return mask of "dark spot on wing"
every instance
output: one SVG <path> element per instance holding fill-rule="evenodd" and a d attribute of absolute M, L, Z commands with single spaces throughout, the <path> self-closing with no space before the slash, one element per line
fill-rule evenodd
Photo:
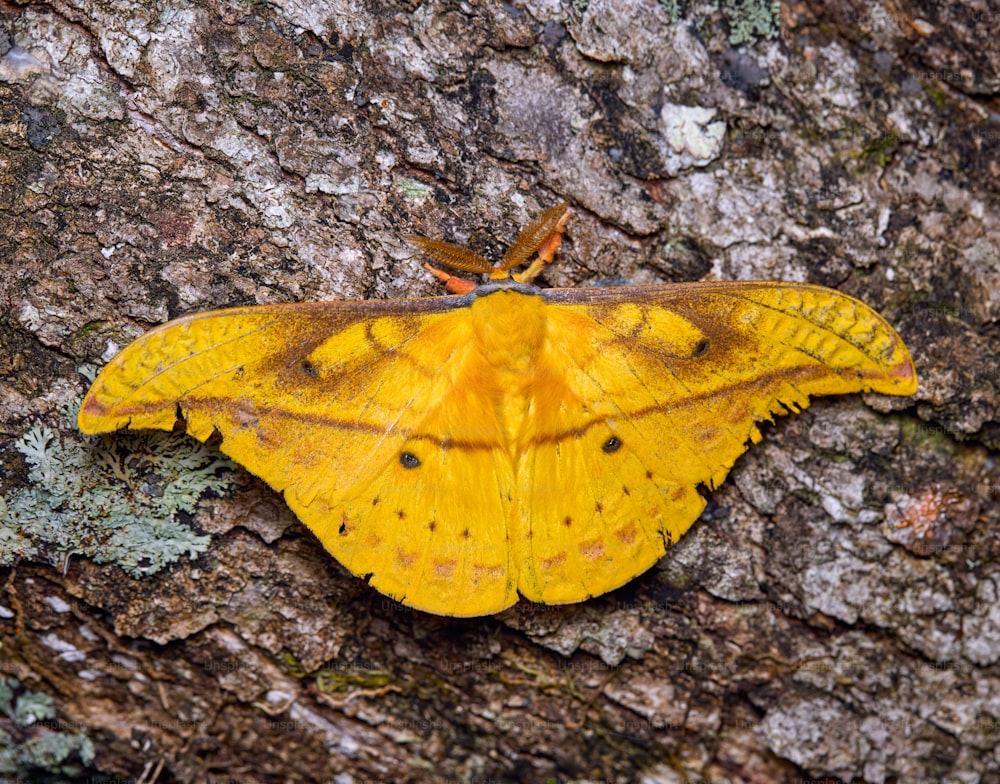
<path fill-rule="evenodd" d="M 409 452 L 401 452 L 399 459 L 401 464 L 404 468 L 413 469 L 421 465 L 420 461 L 416 456 Z"/>
<path fill-rule="evenodd" d="M 436 521 L 432 520 L 428 523 L 428 527 L 429 531 L 434 532 L 436 529 Z"/>
<path fill-rule="evenodd" d="M 564 520 L 564 525 L 569 528 L 572 524 L 572 519 L 570 516 L 566 516 Z"/>
<path fill-rule="evenodd" d="M 696 358 L 704 356 L 708 351 L 710 344 L 708 338 L 701 338 L 695 346 L 692 352 L 692 358 Z"/>
<path fill-rule="evenodd" d="M 470 530 L 467 528 L 462 531 L 462 534 L 463 538 L 467 539 L 471 538 L 471 534 Z"/>
<path fill-rule="evenodd" d="M 319 367 L 309 359 L 303 359 L 300 364 L 301 369 L 305 375 L 312 379 L 315 379 L 319 377 Z"/>
<path fill-rule="evenodd" d="M 396 513 L 399 520 L 401 520 L 405 519 L 406 515 L 404 510 L 400 509 Z"/>
<path fill-rule="evenodd" d="M 622 490 L 624 495 L 628 496 L 630 495 L 630 491 L 628 487 L 623 485 Z"/>
<path fill-rule="evenodd" d="M 377 496 L 373 498 L 372 502 L 372 506 L 376 506 L 380 503 L 380 498 Z"/>
<path fill-rule="evenodd" d="M 603 506 L 601 502 L 597 502 L 595 505 L 595 510 L 598 514 L 603 512 Z"/>
<path fill-rule="evenodd" d="M 605 453 L 610 454 L 619 450 L 622 445 L 622 441 L 616 436 L 612 436 L 603 443 L 601 448 Z"/>

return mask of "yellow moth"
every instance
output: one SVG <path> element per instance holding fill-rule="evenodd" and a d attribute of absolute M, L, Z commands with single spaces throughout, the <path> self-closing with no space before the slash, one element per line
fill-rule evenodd
<path fill-rule="evenodd" d="M 381 592 L 422 611 L 462 617 L 495 613 L 523 598 L 550 604 L 577 602 L 612 590 L 648 569 L 696 520 L 706 502 L 699 488 L 716 488 L 749 444 L 760 439 L 757 423 L 808 406 L 809 396 L 871 391 L 911 395 L 918 384 L 912 360 L 899 336 L 876 312 L 858 300 L 824 287 L 780 282 L 717 282 L 590 289 L 541 289 L 531 282 L 558 248 L 569 209 L 563 204 L 549 210 L 523 231 L 497 268 L 467 249 L 427 238 L 414 240 L 429 256 L 452 267 L 490 275 L 491 282 L 478 287 L 429 268 L 460 295 L 395 301 L 345 301 L 245 307 L 189 315 L 160 326 L 125 348 L 97 377 L 80 410 L 79 427 L 87 434 L 134 428 L 173 429 L 180 420 L 194 438 L 221 437 L 220 449 L 271 485 L 338 560 Z M 536 255 L 526 273 L 509 271 Z"/>

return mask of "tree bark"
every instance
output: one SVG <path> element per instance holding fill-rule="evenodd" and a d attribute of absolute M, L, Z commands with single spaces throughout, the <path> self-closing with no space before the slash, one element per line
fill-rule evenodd
<path fill-rule="evenodd" d="M 995 11 L 982 4 L 576 2 L 319 2 L 130 4 L 57 0 L 0 4 L 0 402 L 4 591 L 0 604 L 0 773 L 10 780 L 187 782 L 534 781 L 1000 781 L 1000 572 L 997 535 L 1000 276 L 996 104 L 1000 84 Z M 921 383 L 914 399 L 869 396 L 817 401 L 803 414 L 782 419 L 741 459 L 691 531 L 654 568 L 618 591 L 574 606 L 519 605 L 495 617 L 450 620 L 413 611 L 376 593 L 341 568 L 266 486 L 209 453 L 191 457 L 178 443 L 84 439 L 69 420 L 88 383 L 78 369 L 98 365 L 144 330 L 182 313 L 241 304 L 439 295 L 404 239 L 412 233 L 463 243 L 492 259 L 539 212 L 565 198 L 574 206 L 566 244 L 543 280 L 554 286 L 746 278 L 804 280 L 836 287 L 873 305 L 896 326 L 914 354 Z M 154 499 L 133 507 L 132 491 Z"/>

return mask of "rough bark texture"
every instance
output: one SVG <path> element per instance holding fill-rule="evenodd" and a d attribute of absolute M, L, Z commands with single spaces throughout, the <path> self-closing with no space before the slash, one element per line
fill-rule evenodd
<path fill-rule="evenodd" d="M 140 3 L 76 0 L 0 3 L 0 443 L 6 570 L 0 602 L 2 773 L 12 779 L 270 782 L 474 780 L 485 781 L 1000 781 L 1000 578 L 995 450 L 1000 440 L 1000 262 L 997 8 L 983 3 L 691 3 L 534 0 L 373 4 L 358 0 Z M 809 279 L 865 299 L 896 325 L 913 351 L 922 383 L 916 398 L 820 400 L 802 415 L 781 420 L 738 464 L 695 528 L 650 572 L 613 594 L 571 607 L 520 606 L 495 618 L 453 621 L 406 610 L 345 573 L 264 485 L 223 468 L 231 487 L 174 516 L 181 555 L 165 568 L 108 541 L 88 504 L 101 497 L 110 520 L 134 514 L 80 467 L 99 449 L 106 469 L 140 491 L 151 473 L 122 451 L 75 434 L 65 415 L 87 386 L 77 368 L 100 362 L 146 328 L 187 311 L 247 303 L 440 294 L 402 239 L 409 232 L 459 241 L 493 258 L 531 217 L 564 198 L 576 213 L 550 285 L 741 278 Z M 152 457 L 161 474 L 184 473 L 166 458 Z"/>

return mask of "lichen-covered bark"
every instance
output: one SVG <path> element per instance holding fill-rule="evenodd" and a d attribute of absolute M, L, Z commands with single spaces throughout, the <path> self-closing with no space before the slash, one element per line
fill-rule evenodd
<path fill-rule="evenodd" d="M 1000 316 L 996 11 L 983 3 L 694 3 L 526 0 L 512 3 L 206 2 L 125 3 L 61 0 L 0 6 L 0 551 L 7 560 L 0 606 L 0 775 L 34 781 L 118 775 L 148 781 L 703 780 L 1000 781 L 1000 567 L 998 563 Z M 493 619 L 446 620 L 403 609 L 345 573 L 267 488 L 240 472 L 233 488 L 176 518 L 212 541 L 151 575 L 122 571 L 92 531 L 85 547 L 39 522 L 37 509 L 73 509 L 58 462 L 34 486 L 23 435 L 54 427 L 63 450 L 79 448 L 65 416 L 87 385 L 78 368 L 98 364 L 146 328 L 187 311 L 237 304 L 440 293 L 403 241 L 408 232 L 450 239 L 492 256 L 534 215 L 565 198 L 576 214 L 549 285 L 776 277 L 833 285 L 880 308 L 911 346 L 922 383 L 916 398 L 819 401 L 802 415 L 780 421 L 740 462 L 693 529 L 651 572 L 609 595 L 570 608 L 521 605 Z M 154 492 L 187 458 L 149 463 L 116 455 L 115 470 L 129 492 Z"/>

